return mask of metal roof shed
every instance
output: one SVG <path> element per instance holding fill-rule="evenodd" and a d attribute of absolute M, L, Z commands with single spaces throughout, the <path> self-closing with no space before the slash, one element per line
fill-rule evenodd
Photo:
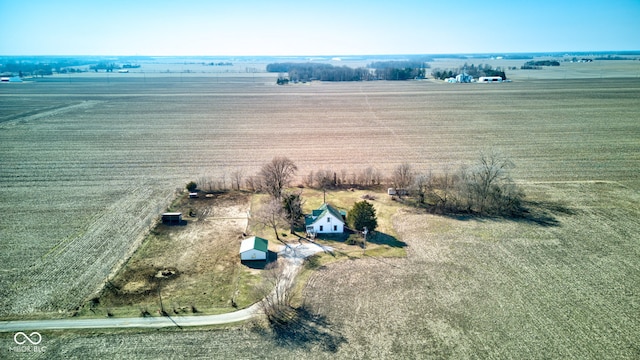
<path fill-rule="evenodd" d="M 240 254 L 241 261 L 252 260 L 266 260 L 268 252 L 268 240 L 259 237 L 253 236 L 242 241 L 239 252 Z"/>

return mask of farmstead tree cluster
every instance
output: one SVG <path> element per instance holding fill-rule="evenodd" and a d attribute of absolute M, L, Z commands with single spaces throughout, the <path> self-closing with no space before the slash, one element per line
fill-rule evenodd
<path fill-rule="evenodd" d="M 521 214 L 524 191 L 514 183 L 510 176 L 510 170 L 515 166 L 507 157 L 495 150 L 490 150 L 481 153 L 476 163 L 469 165 L 463 165 L 456 171 L 452 173 L 447 169 L 437 174 L 431 172 L 417 175 L 413 184 L 413 191 L 421 203 L 440 213 L 455 213 L 462 212 L 486 215 L 512 216 Z"/>

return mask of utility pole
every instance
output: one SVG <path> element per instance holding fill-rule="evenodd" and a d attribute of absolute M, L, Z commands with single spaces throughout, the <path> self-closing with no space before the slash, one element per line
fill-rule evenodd
<path fill-rule="evenodd" d="M 167 316 L 167 314 L 164 309 L 162 301 L 161 292 L 161 288 L 162 284 L 160 281 L 158 287 L 158 292 L 159 300 L 161 308 L 161 316 Z"/>
<path fill-rule="evenodd" d="M 366 242 L 368 231 L 367 227 L 364 227 L 363 230 L 364 239 L 363 248 L 363 255 L 365 254 L 366 246 Z"/>

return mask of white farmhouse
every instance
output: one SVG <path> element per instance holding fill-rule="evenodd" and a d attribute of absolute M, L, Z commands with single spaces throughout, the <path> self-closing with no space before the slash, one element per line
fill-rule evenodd
<path fill-rule="evenodd" d="M 325 203 L 320 208 L 313 210 L 311 214 L 305 216 L 305 220 L 306 230 L 308 234 L 331 233 L 343 233 L 344 231 L 346 212 L 337 210 L 337 209 Z"/>
<path fill-rule="evenodd" d="M 239 252 L 241 261 L 262 260 L 266 260 L 268 252 L 268 240 L 259 237 L 253 236 L 242 241 Z"/>

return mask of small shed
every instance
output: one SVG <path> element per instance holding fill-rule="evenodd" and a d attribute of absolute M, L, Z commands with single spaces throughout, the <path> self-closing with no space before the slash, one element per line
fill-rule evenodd
<path fill-rule="evenodd" d="M 197 192 L 189 192 L 189 198 L 197 198 L 199 197 Z"/>
<path fill-rule="evenodd" d="M 262 260 L 266 260 L 268 252 L 268 240 L 259 237 L 253 236 L 242 241 L 239 252 L 241 261 Z"/>
<path fill-rule="evenodd" d="M 180 212 L 167 212 L 162 214 L 162 222 L 163 224 L 172 225 L 180 225 L 182 222 L 182 213 Z"/>

